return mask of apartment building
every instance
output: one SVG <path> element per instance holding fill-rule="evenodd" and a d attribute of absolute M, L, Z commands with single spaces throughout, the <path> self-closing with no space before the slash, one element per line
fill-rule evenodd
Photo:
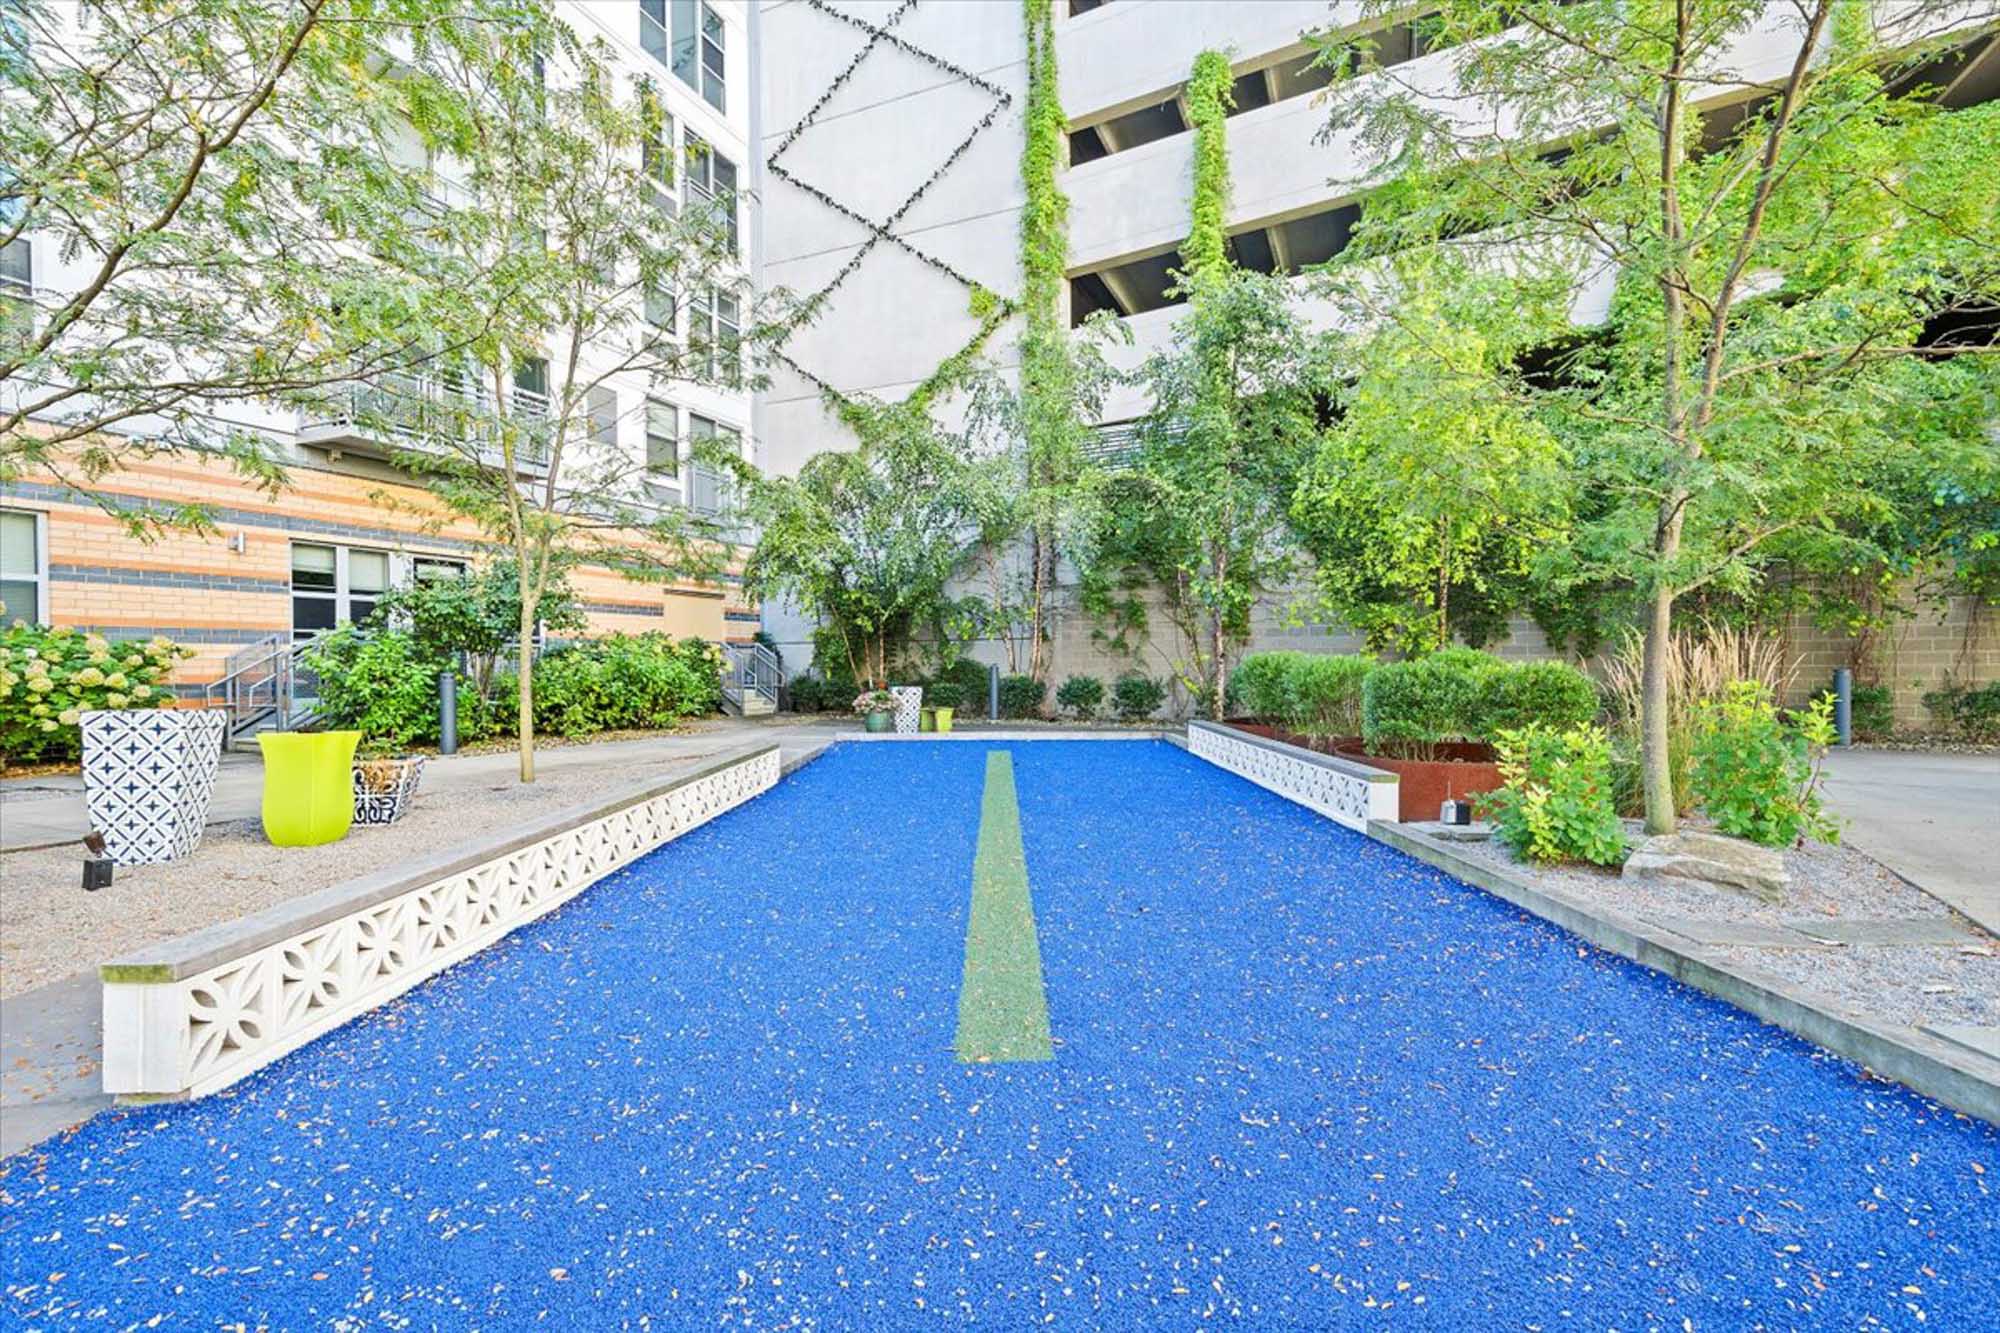
<path fill-rule="evenodd" d="M 96 505 L 49 477 L 30 476 L 0 493 L 0 593 L 9 617 L 84 628 L 112 636 L 166 635 L 199 653 L 175 677 L 181 694 L 199 697 L 230 665 L 367 615 L 385 591 L 414 579 L 448 576 L 493 553 L 488 534 L 445 510 L 390 459 L 411 437 L 391 437 L 361 400 L 382 393 L 419 404 L 467 389 L 429 376 L 356 386 L 347 402 L 304 413 L 244 401 L 216 410 L 217 421 L 263 434 L 288 473 L 288 487 L 273 497 L 196 451 L 138 459 L 106 478 L 104 486 L 124 506 L 198 502 L 209 506 L 220 533 L 209 538 L 170 533 L 142 543 Z M 651 81 L 665 111 L 656 160 L 678 164 L 660 188 L 663 206 L 678 208 L 736 196 L 740 261 L 746 274 L 754 264 L 756 227 L 745 172 L 753 136 L 755 11 L 736 0 L 558 0 L 557 12 L 583 40 L 607 42 L 618 78 Z M 612 376 L 590 402 L 595 439 L 614 441 L 645 474 L 651 502 L 711 511 L 722 502 L 721 478 L 690 456 L 696 441 L 719 437 L 755 457 L 751 397 L 744 385 L 677 383 L 666 391 L 629 372 Z M 663 587 L 586 565 L 571 578 L 595 631 L 661 631 L 722 641 L 746 641 L 757 627 L 757 611 L 735 576 Z M 77 287 L 84 267 L 29 233 L 0 254 L 0 296 L 48 301 Z M 743 316 L 740 298 L 710 288 L 690 294 L 662 316 L 674 334 L 728 347 Z M 502 411 L 530 418 L 547 412 L 548 360 L 520 366 Z M 412 134 L 407 149 L 423 167 L 423 149 Z"/>
<path fill-rule="evenodd" d="M 815 323 L 792 336 L 757 406 L 770 469 L 789 473 L 818 451 L 853 446 L 821 401 L 824 388 L 898 398 L 976 335 L 980 323 L 966 304 L 971 283 L 1008 293 L 1018 290 L 1024 38 L 1019 0 L 763 0 L 763 61 L 786 75 L 764 83 L 762 281 L 825 298 Z M 1427 47 L 1421 5 L 1369 19 L 1354 0 L 1052 0 L 1061 103 L 1069 122 L 1069 163 L 1058 179 L 1070 202 L 1068 311 L 1072 324 L 1108 311 L 1132 336 L 1112 359 L 1128 369 L 1167 343 L 1182 312 L 1170 278 L 1188 230 L 1193 144 L 1184 89 L 1196 54 L 1213 48 L 1230 57 L 1235 105 L 1226 125 L 1231 188 L 1226 225 L 1238 265 L 1294 277 L 1301 314 L 1325 325 L 1335 313 L 1311 298 L 1298 274 L 1344 249 L 1364 202 L 1374 162 L 1354 140 L 1321 138 L 1327 115 L 1306 34 L 1340 29 L 1373 43 L 1378 60 L 1411 87 L 1449 89 L 1450 51 Z M 1705 112 L 1751 105 L 1757 84 L 1778 81 L 1797 51 L 1792 31 L 1779 9 L 1736 43 L 1725 79 L 1697 92 Z M 2000 96 L 2000 39 L 1975 24 L 1965 45 L 1912 76 L 1954 107 Z M 1338 626 L 1296 627 L 1277 604 L 1260 609 L 1254 646 L 1351 650 L 1359 642 Z M 1082 615 L 1059 617 L 1054 672 L 1116 673 L 1131 664 L 1102 655 Z M 1580 326 L 1603 318 L 1616 275 L 1602 269 L 1580 280 L 1571 313 Z M 807 657 L 810 626 L 776 605 L 764 617 L 792 663 Z M 1149 407 L 1132 388 L 1106 404 L 1106 439 Z M 996 366 L 1012 365 L 1017 327 L 995 330 L 983 350 Z M 1538 632 L 1524 623 L 1503 651 L 1529 656 L 1547 650 Z M 1711 132 L 1727 133 L 1731 117 L 1715 115 Z M 1980 649 L 2000 662 L 2000 642 Z"/>

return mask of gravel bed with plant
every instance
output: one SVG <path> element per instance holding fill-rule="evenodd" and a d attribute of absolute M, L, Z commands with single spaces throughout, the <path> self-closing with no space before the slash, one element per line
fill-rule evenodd
<path fill-rule="evenodd" d="M 1782 853 L 1790 884 L 1781 903 L 1768 904 L 1746 893 L 1679 880 L 1628 880 L 1615 869 L 1572 863 L 1547 866 L 1524 863 L 1497 841 L 1453 843 L 1453 850 L 1474 862 L 1500 869 L 1534 886 L 1589 906 L 1655 922 L 1667 918 L 1791 927 L 1804 932 L 1829 921 L 1954 921 L 1966 932 L 1959 944 L 1922 946 L 1838 945 L 1811 949 L 1722 947 L 1717 950 L 1731 963 L 1811 989 L 1849 1012 L 1904 1026 L 1928 1022 L 2000 1024 L 2000 943 L 1859 850 L 1811 841 Z M 1627 834 L 1634 843 L 1641 837 L 1638 821 L 1626 821 Z"/>

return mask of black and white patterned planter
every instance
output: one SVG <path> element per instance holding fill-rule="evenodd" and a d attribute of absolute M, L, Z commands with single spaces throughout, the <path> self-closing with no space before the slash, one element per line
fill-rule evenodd
<path fill-rule="evenodd" d="M 227 716 L 222 709 L 152 709 L 148 710 L 88 710 L 81 715 L 83 780 L 88 818 L 93 829 L 104 838 L 109 859 L 126 866 L 168 862 L 188 856 L 200 842 L 215 782 Z"/>
<path fill-rule="evenodd" d="M 353 769 L 354 797 L 354 823 L 358 825 L 383 826 L 393 824 L 406 813 L 420 783 L 426 757 L 417 755 L 393 761 L 357 761 Z M 386 764 L 393 764 L 396 770 L 393 783 L 384 788 L 369 787 L 364 769 L 380 769 Z"/>
<path fill-rule="evenodd" d="M 918 732 L 920 723 L 922 692 L 921 687 L 890 687 L 889 693 L 896 698 L 895 721 L 895 731 L 899 734 L 914 734 Z"/>

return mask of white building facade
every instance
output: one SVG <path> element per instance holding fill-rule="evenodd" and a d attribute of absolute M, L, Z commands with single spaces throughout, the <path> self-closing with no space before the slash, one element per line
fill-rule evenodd
<path fill-rule="evenodd" d="M 762 60 L 781 75 L 764 81 L 758 188 L 765 208 L 760 282 L 825 297 L 812 324 L 793 334 L 756 405 L 767 466 L 789 474 L 822 449 L 853 448 L 853 440 L 823 407 L 822 389 L 898 399 L 976 334 L 980 323 L 966 303 L 972 282 L 1007 295 L 1018 293 L 1025 38 L 1020 0 L 762 0 Z M 1069 162 L 1057 178 L 1069 201 L 1068 310 L 1072 324 L 1107 310 L 1132 334 L 1113 362 L 1128 369 L 1167 344 L 1182 312 L 1169 288 L 1189 226 L 1193 150 L 1185 88 L 1196 55 L 1218 49 L 1231 60 L 1235 107 L 1226 122 L 1230 193 L 1225 223 L 1238 265 L 1293 276 L 1345 247 L 1376 164 L 1352 138 L 1326 138 L 1325 76 L 1312 69 L 1308 33 L 1366 36 L 1399 83 L 1449 90 L 1453 52 L 1425 49 L 1418 4 L 1392 18 L 1367 18 L 1354 0 L 1051 0 L 1061 104 L 1069 123 Z M 1704 111 L 1754 99 L 1757 85 L 1778 82 L 1796 54 L 1796 33 L 1775 6 L 1770 19 L 1744 35 L 1697 102 Z M 2000 94 L 2000 41 L 1975 22 L 1977 39 L 1935 71 L 1944 98 L 1963 106 Z M 1083 617 L 1065 611 L 1056 623 L 1055 680 L 1074 670 L 1113 674 L 1132 665 L 1102 656 Z M 1295 628 L 1275 605 L 1259 612 L 1254 646 L 1352 650 L 1359 642 L 1336 627 Z M 765 607 L 765 623 L 784 647 L 788 664 L 807 659 L 810 625 L 778 606 Z M 1604 316 L 1615 275 L 1603 270 L 1582 281 L 1571 313 L 1584 326 Z M 1019 330 L 1012 322 L 995 331 L 983 348 L 992 365 L 1013 367 Z M 1149 405 L 1128 387 L 1106 404 L 1107 426 L 1142 416 Z M 1334 319 L 1296 277 L 1301 312 L 1310 322 Z M 1504 650 L 1533 655 L 1546 647 L 1530 625 Z"/>

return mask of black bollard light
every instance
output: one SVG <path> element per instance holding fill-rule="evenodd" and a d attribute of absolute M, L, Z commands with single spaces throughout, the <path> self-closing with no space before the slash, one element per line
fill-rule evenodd
<path fill-rule="evenodd" d="M 1844 747 L 1852 745 L 1851 709 L 1852 705 L 1852 672 L 1850 668 L 1835 668 L 1833 681 L 1834 705 L 1834 719 L 1837 735 L 1837 745 Z"/>
<path fill-rule="evenodd" d="M 989 668 L 989 721 L 997 721 L 1000 716 L 1000 667 L 993 663 Z"/>
<path fill-rule="evenodd" d="M 454 755 L 457 749 L 456 684 L 454 673 L 447 670 L 441 673 L 439 681 L 440 736 L 439 755 Z"/>

